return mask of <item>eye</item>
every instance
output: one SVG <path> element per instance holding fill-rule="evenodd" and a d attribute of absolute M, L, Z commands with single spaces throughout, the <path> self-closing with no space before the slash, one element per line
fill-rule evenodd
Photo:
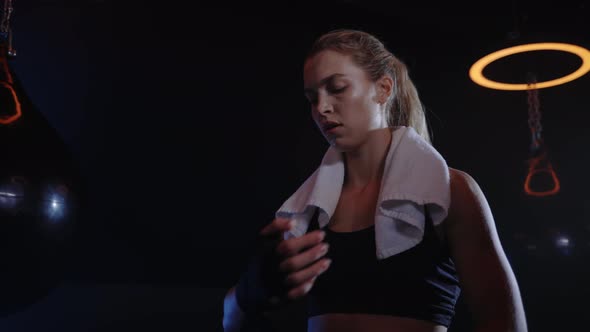
<path fill-rule="evenodd" d="M 335 94 L 337 94 L 343 92 L 348 87 L 344 86 L 346 87 L 334 87 L 330 88 L 330 91 Z"/>

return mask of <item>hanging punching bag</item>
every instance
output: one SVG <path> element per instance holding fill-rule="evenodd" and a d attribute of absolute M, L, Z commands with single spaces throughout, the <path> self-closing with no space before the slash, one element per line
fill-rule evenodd
<path fill-rule="evenodd" d="M 10 67 L 11 56 L 10 39 L 7 34 L 0 34 L 0 316 L 5 316 L 25 309 L 42 298 L 63 279 L 66 269 L 77 211 L 78 199 L 78 173 L 68 149 L 56 131 L 36 108 L 26 94 Z"/>

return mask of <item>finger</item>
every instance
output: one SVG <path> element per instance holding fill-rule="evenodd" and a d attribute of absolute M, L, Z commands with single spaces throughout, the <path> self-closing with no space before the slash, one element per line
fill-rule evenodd
<path fill-rule="evenodd" d="M 293 273 L 289 274 L 285 280 L 286 285 L 291 286 L 296 286 L 304 283 L 308 280 L 315 278 L 326 271 L 329 267 L 332 261 L 328 258 L 324 258 L 316 262 L 310 266 L 306 268 Z"/>
<path fill-rule="evenodd" d="M 299 237 L 291 238 L 281 242 L 276 249 L 276 254 L 286 257 L 292 256 L 308 248 L 316 245 L 322 241 L 325 236 L 325 232 L 321 230 L 316 230 Z"/>
<path fill-rule="evenodd" d="M 289 230 L 292 228 L 293 224 L 290 219 L 284 218 L 275 218 L 272 222 L 267 225 L 260 231 L 260 235 L 265 236 L 276 234 L 278 235 L 278 234 Z"/>
<path fill-rule="evenodd" d="M 310 291 L 313 286 L 314 283 L 316 278 L 315 277 L 306 281 L 306 282 L 299 286 L 295 288 L 290 290 L 287 294 L 287 296 L 290 300 L 294 300 L 304 296 Z"/>
<path fill-rule="evenodd" d="M 305 251 L 299 254 L 290 257 L 282 261 L 279 265 L 279 270 L 288 273 L 300 270 L 310 265 L 314 262 L 319 259 L 327 253 L 329 247 L 330 246 L 326 243 L 321 242 L 312 248 Z"/>

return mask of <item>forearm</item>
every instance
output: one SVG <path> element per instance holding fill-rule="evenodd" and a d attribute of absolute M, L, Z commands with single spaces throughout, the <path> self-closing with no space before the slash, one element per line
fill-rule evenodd
<path fill-rule="evenodd" d="M 485 319 L 480 317 L 474 321 L 474 325 L 473 332 L 528 332 L 528 329 L 525 316 L 521 305 L 516 305 L 510 309 L 504 310 L 497 310 L 503 306 L 497 305 L 495 311 L 490 313 Z"/>
<path fill-rule="evenodd" d="M 245 313 L 239 305 L 237 300 L 235 287 L 232 287 L 227 293 L 224 299 L 223 322 L 223 326 L 224 332 L 276 332 L 275 328 L 272 325 L 268 312 L 261 312 L 259 315 L 249 316 Z"/>
<path fill-rule="evenodd" d="M 481 325 L 475 328 L 473 332 L 528 332 L 526 324 L 509 324 L 504 322 L 500 322 L 496 321 L 489 324 Z"/>
<path fill-rule="evenodd" d="M 235 287 L 232 287 L 227 293 L 224 299 L 223 312 L 223 324 L 224 332 L 239 332 L 245 320 L 245 315 L 241 308 L 238 305 L 235 293 Z"/>
<path fill-rule="evenodd" d="M 474 332 L 528 332 L 526 317 L 518 288 L 514 287 L 510 292 L 497 291 L 498 296 L 494 298 L 490 298 L 490 305 L 488 308 L 486 315 L 479 315 L 479 319 L 475 320 Z M 503 301 L 499 301 L 498 298 L 503 298 Z M 501 296 L 501 294 L 505 294 L 505 296 Z"/>

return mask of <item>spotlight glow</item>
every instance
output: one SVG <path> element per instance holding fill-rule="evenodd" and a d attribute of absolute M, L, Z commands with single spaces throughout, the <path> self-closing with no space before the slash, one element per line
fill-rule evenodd
<path fill-rule="evenodd" d="M 567 237 L 563 236 L 559 236 L 556 241 L 556 245 L 561 248 L 566 248 L 570 246 L 570 241 Z"/>

